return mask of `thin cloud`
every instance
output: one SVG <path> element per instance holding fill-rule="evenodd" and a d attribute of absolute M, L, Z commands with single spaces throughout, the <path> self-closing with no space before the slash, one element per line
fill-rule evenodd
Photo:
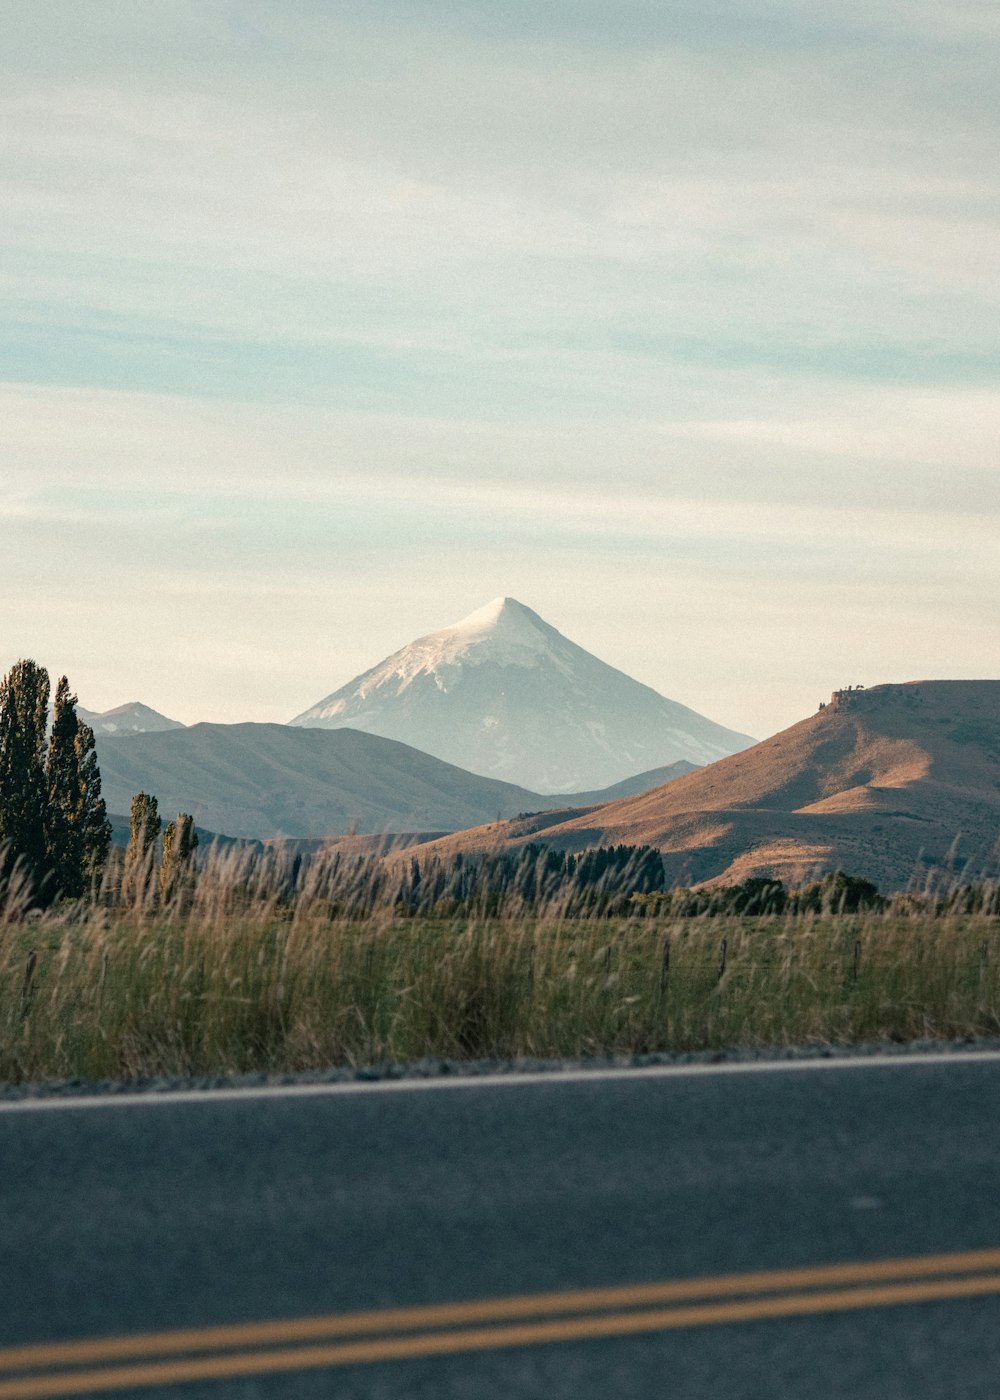
<path fill-rule="evenodd" d="M 695 3 L 399 3 L 339 9 L 310 1 L 139 5 L 13 0 L 4 19 L 9 76 L 0 104 L 0 374 L 0 497 L 5 645 L 56 653 L 108 703 L 139 693 L 171 714 L 283 718 L 396 645 L 499 592 L 513 592 L 619 665 L 738 727 L 762 733 L 850 658 L 902 679 L 912 668 L 995 671 L 988 601 L 995 596 L 999 401 L 994 388 L 1000 211 L 993 170 L 1000 124 L 993 96 L 1000 25 L 993 4 L 886 0 L 821 8 L 807 0 Z M 782 687 L 761 675 L 760 656 L 794 655 L 797 675 Z M 256 669 L 252 705 L 240 675 Z"/>

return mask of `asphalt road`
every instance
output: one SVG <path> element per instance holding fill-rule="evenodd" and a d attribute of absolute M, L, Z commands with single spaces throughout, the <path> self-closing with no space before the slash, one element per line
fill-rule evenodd
<path fill-rule="evenodd" d="M 374 1400 L 675 1397 L 743 1398 L 990 1397 L 1000 1390 L 1000 1057 L 939 1063 L 898 1060 L 776 1069 L 496 1081 L 287 1095 L 170 1098 L 0 1108 L 0 1400 L 60 1394 L 214 1397 L 370 1397 Z"/>

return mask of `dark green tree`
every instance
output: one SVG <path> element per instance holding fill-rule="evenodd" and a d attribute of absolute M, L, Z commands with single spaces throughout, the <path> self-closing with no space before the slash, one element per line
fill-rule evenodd
<path fill-rule="evenodd" d="M 78 719 L 76 738 L 76 747 L 82 793 L 82 819 L 81 823 L 83 875 L 87 887 L 98 881 L 107 863 L 111 843 L 112 827 L 107 815 L 106 805 L 101 794 L 101 777 L 98 764 L 93 729 Z"/>
<path fill-rule="evenodd" d="M 861 877 L 848 874 L 841 869 L 824 875 L 820 881 L 811 884 L 794 894 L 792 902 L 797 912 L 840 913 L 854 913 L 860 910 L 883 908 L 886 902 L 875 884 Z"/>
<path fill-rule="evenodd" d="M 8 873 L 18 861 L 37 886 L 41 887 L 46 869 L 46 824 L 47 788 L 45 768 L 46 733 L 50 687 L 48 673 L 29 658 L 17 662 L 0 684 L 0 847 L 4 852 L 2 873 Z"/>
<path fill-rule="evenodd" d="M 62 676 L 57 683 L 46 765 L 47 796 L 45 818 L 48 887 L 52 895 L 79 898 L 84 893 L 83 840 L 84 792 L 77 749 L 78 725 L 76 710 L 77 697 L 70 692 L 67 676 Z"/>
<path fill-rule="evenodd" d="M 168 824 L 163 833 L 163 844 L 159 878 L 159 889 L 161 904 L 165 904 L 184 895 L 189 890 L 194 851 L 199 843 L 193 816 L 179 812 L 175 821 Z"/>
<path fill-rule="evenodd" d="M 126 852 L 122 886 L 123 899 L 128 903 L 141 903 L 145 901 L 150 889 L 154 848 L 161 829 L 157 800 L 154 796 L 141 792 L 134 795 L 131 802 L 130 825 L 130 839 Z"/>

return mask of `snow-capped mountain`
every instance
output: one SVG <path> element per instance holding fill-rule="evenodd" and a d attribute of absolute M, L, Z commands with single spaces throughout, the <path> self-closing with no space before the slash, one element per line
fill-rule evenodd
<path fill-rule="evenodd" d="M 76 706 L 79 719 L 89 725 L 96 736 L 103 737 L 128 735 L 142 733 L 161 732 L 185 727 L 179 722 L 172 720 L 140 702 L 130 702 L 103 712 L 91 712 L 80 706 Z"/>
<path fill-rule="evenodd" d="M 750 746 L 755 740 L 721 726 L 625 675 L 573 643 L 515 598 L 500 597 L 454 625 L 420 638 L 289 721 L 297 727 L 353 728 L 396 739 L 469 770 L 547 793 L 606 787 L 640 771 L 685 760 L 700 766 Z"/>

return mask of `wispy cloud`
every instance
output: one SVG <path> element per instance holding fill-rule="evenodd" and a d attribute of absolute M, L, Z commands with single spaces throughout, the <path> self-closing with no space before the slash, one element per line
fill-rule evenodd
<path fill-rule="evenodd" d="M 854 0 L 825 10 L 808 0 L 696 3 L 440 0 L 336 8 L 311 0 L 66 6 L 53 0 L 13 0 L 4 19 L 9 76 L 0 100 L 0 506 L 5 647 L 59 652 L 108 704 L 150 683 L 167 712 L 282 718 L 395 645 L 499 592 L 514 592 L 642 678 L 745 729 L 796 717 L 803 688 L 767 680 L 761 656 L 792 653 L 805 690 L 856 658 L 886 672 L 997 670 L 987 600 L 995 594 L 999 407 L 995 378 L 1000 242 L 995 75 L 1000 26 L 994 4 Z"/>
<path fill-rule="evenodd" d="M 7 428 L 0 464 L 0 523 L 19 546 L 0 560 L 0 588 L 11 610 L 8 647 L 36 651 L 35 636 L 47 634 L 69 668 L 108 705 L 138 671 L 160 695 L 159 707 L 182 718 L 284 718 L 398 645 L 501 591 L 520 595 L 578 638 L 651 684 L 760 732 L 796 718 L 803 688 L 824 690 L 832 670 L 895 667 L 898 679 L 928 666 L 930 635 L 945 644 L 949 671 L 978 670 L 991 615 L 1000 506 L 990 465 L 942 473 L 891 460 L 848 471 L 836 457 L 821 456 L 816 479 L 803 472 L 800 440 L 782 471 L 769 464 L 774 432 L 748 438 L 741 424 L 690 424 L 523 424 L 512 434 L 496 424 L 344 415 L 197 400 L 7 386 L 0 394 L 0 411 Z M 778 709 L 771 684 L 749 691 L 735 678 L 753 675 L 762 651 L 784 653 L 794 638 L 796 685 Z M 710 469 L 719 436 L 755 453 L 724 473 Z M 250 650 L 264 657 L 250 694 L 238 677 Z M 910 411 L 908 392 L 887 408 L 898 427 Z M 958 399 L 939 406 L 945 417 L 973 407 Z M 710 454 L 673 467 L 686 448 Z"/>

